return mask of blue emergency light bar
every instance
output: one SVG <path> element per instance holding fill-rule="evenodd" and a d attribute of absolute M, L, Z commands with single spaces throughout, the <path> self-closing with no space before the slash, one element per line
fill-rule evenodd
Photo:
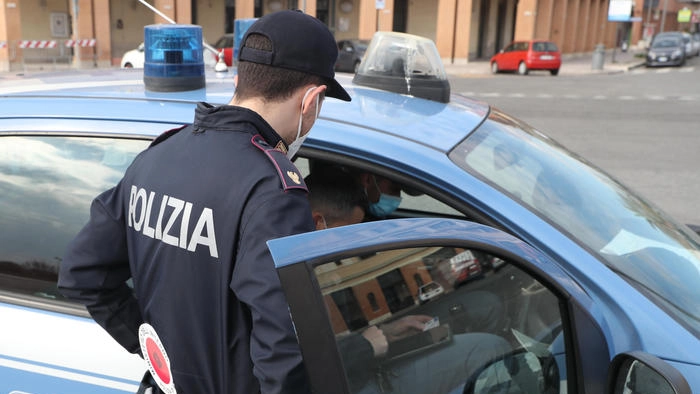
<path fill-rule="evenodd" d="M 144 33 L 145 60 L 144 65 L 144 83 L 147 90 L 162 92 L 168 92 L 192 90 L 204 88 L 205 84 L 205 76 L 203 56 L 202 27 L 196 25 L 162 24 L 145 26 Z"/>

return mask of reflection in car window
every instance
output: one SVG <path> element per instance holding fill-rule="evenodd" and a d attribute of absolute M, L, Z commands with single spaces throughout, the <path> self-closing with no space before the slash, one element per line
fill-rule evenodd
<path fill-rule="evenodd" d="M 452 247 L 421 247 L 390 250 L 316 266 L 315 272 L 328 313 L 352 393 L 462 393 L 467 385 L 475 393 L 491 393 L 497 387 L 509 392 L 546 393 L 559 392 L 560 378 L 565 379 L 566 359 L 559 302 L 556 296 L 529 275 L 503 260 L 479 251 Z"/>
<path fill-rule="evenodd" d="M 552 223 L 590 250 L 597 251 L 600 259 L 693 331 L 700 336 L 700 306 L 696 301 L 700 295 L 700 246 L 695 235 L 684 226 L 678 224 L 647 202 L 635 195 L 617 182 L 532 128 L 497 111 L 493 111 L 488 120 L 454 149 L 449 156 L 460 167 L 507 193 L 511 197 Z"/>
<path fill-rule="evenodd" d="M 60 297 L 55 288 L 58 266 L 67 244 L 78 232 L 88 219 L 90 203 L 101 192 L 115 185 L 135 156 L 148 145 L 148 141 L 97 138 L 22 136 L 0 137 L 0 188 L 2 195 L 0 202 L 0 219 L 4 228 L 0 235 L 0 289 L 20 293 L 55 298 Z"/>
<path fill-rule="evenodd" d="M 410 189 L 404 188 L 401 193 L 401 202 L 399 206 L 398 213 L 406 212 L 406 215 L 397 215 L 400 216 L 441 216 L 464 217 L 462 213 L 450 206 L 438 200 L 427 194 L 422 193 Z M 305 178 L 311 172 L 308 158 L 301 157 L 297 157 L 294 163 L 300 171 Z M 350 171 L 357 171 L 350 167 L 346 167 Z M 319 159 L 314 162 L 321 162 Z M 321 165 L 330 165 L 327 163 Z"/>

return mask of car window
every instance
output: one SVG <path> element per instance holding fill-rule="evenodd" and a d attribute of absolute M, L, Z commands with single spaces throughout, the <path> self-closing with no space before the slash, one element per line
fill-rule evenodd
<path fill-rule="evenodd" d="M 558 51 L 557 45 L 551 42 L 536 42 L 534 43 L 533 44 L 533 51 L 540 52 L 554 52 Z"/>
<path fill-rule="evenodd" d="M 558 393 L 566 377 L 566 353 L 559 299 L 535 278 L 501 258 L 479 251 L 453 247 L 434 246 L 387 250 L 366 255 L 354 256 L 316 266 L 314 272 L 322 294 L 348 382 L 352 393 L 480 393 L 503 392 Z"/>
<path fill-rule="evenodd" d="M 435 198 L 430 195 L 404 186 L 401 192 L 401 202 L 397 211 L 392 217 L 443 216 L 447 216 L 464 218 L 464 214 L 447 204 Z M 303 157 L 296 157 L 295 164 L 298 168 L 304 177 L 311 173 L 310 159 Z M 326 165 L 338 165 L 338 162 L 329 161 L 313 160 L 321 166 Z M 357 167 L 343 165 L 349 172 L 360 171 Z M 391 178 L 391 172 L 387 173 L 383 172 L 381 176 Z"/>
<path fill-rule="evenodd" d="M 91 202 L 99 193 L 115 185 L 135 156 L 148 145 L 148 141 L 138 140 L 76 137 L 18 136 L 0 137 L 0 188 L 3 194 L 0 200 L 0 219 L 4 229 L 0 234 L 0 290 L 50 298 L 60 298 L 56 288 L 58 267 L 67 244 L 78 232 L 87 221 Z"/>
<path fill-rule="evenodd" d="M 551 223 L 571 239 L 596 254 L 600 260 L 695 334 L 700 333 L 700 306 L 696 301 L 700 295 L 700 246 L 695 235 L 689 229 L 662 213 L 607 175 L 586 164 L 583 160 L 529 126 L 494 110 L 486 121 L 448 155 L 460 167 L 503 191 L 513 199 Z"/>

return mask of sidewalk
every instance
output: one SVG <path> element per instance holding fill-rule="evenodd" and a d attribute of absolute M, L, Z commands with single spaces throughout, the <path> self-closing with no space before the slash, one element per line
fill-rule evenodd
<path fill-rule="evenodd" d="M 562 55 L 562 64 L 559 75 L 613 74 L 626 72 L 637 67 L 643 66 L 645 62 L 644 53 L 642 49 L 631 48 L 624 53 L 618 48 L 614 50 L 610 48 L 606 50 L 602 69 L 593 69 L 593 52 L 573 54 L 566 54 Z M 474 77 L 488 75 L 492 75 L 490 69 L 490 64 L 488 60 L 478 60 L 463 64 L 445 64 L 445 68 L 448 76 L 459 77 Z"/>

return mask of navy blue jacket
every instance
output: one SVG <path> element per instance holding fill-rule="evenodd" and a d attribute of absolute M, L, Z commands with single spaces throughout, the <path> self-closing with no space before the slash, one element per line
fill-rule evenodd
<path fill-rule="evenodd" d="M 64 295 L 84 303 L 94 319 L 130 352 L 139 353 L 138 328 L 145 321 L 154 327 L 170 360 L 174 383 L 178 393 L 306 393 L 310 391 L 286 301 L 266 243 L 268 239 L 314 230 L 303 177 L 282 151 L 272 147 L 284 146 L 278 134 L 258 114 L 243 108 L 231 106 L 212 107 L 201 102 L 197 108 L 193 125 L 165 133 L 135 159 L 118 185 L 98 196 L 93 202 L 89 221 L 69 246 L 60 268 L 59 287 Z M 133 290 L 127 283 L 133 277 Z"/>

